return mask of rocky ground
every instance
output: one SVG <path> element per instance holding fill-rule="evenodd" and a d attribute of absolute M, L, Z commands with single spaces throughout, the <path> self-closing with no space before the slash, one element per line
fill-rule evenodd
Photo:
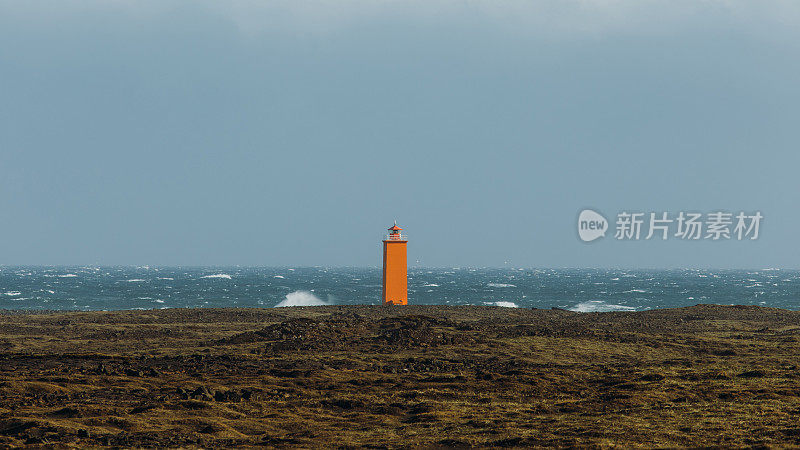
<path fill-rule="evenodd" d="M 411 306 L 407 307 L 345 306 L 268 309 L 177 309 L 153 311 L 24 313 L 0 312 L 0 446 L 149 446 L 214 447 L 239 445 L 287 447 L 532 446 L 707 446 L 800 445 L 800 312 L 755 307 L 702 305 L 689 308 L 641 312 L 586 313 L 490 307 Z"/>

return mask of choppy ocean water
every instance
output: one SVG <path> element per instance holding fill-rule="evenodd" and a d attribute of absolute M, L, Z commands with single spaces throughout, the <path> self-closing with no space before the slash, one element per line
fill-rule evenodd
<path fill-rule="evenodd" d="M 148 309 L 198 307 L 270 307 L 292 305 L 337 304 L 380 304 L 381 272 L 379 268 L 256 268 L 234 267 L 196 268 L 168 267 L 5 267 L 0 267 L 0 309 L 87 310 Z M 772 269 L 756 270 L 611 270 L 589 269 L 486 269 L 464 268 L 438 269 L 411 268 L 409 272 L 409 302 L 413 304 L 476 305 L 547 308 L 555 307 L 580 311 L 642 310 L 686 306 L 702 303 L 758 305 L 800 310 L 800 271 Z"/>

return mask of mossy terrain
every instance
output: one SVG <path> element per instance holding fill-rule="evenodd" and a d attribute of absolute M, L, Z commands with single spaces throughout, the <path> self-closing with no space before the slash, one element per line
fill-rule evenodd
<path fill-rule="evenodd" d="M 700 305 L 688 308 L 638 312 L 576 313 L 567 311 L 481 307 L 412 306 L 405 307 L 347 306 L 266 309 L 183 309 L 111 312 L 0 313 L 0 445 L 211 447 L 250 445 L 282 447 L 424 447 L 635 446 L 705 446 L 800 445 L 800 312 L 757 307 Z"/>

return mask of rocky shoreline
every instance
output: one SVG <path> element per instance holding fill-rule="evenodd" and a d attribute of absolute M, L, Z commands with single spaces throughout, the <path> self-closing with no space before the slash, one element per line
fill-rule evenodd
<path fill-rule="evenodd" d="M 406 307 L 338 306 L 265 309 L 185 309 L 103 312 L 0 312 L 0 446 L 35 446 L 212 447 L 242 445 L 298 447 L 502 446 L 707 446 L 800 445 L 800 350 L 800 312 L 750 306 L 699 305 L 695 307 L 638 312 L 576 313 L 567 311 L 490 307 L 410 306 Z"/>

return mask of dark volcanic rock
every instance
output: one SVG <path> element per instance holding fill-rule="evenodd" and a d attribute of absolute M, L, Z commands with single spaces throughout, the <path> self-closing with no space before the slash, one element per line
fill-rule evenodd
<path fill-rule="evenodd" d="M 586 313 L 518 308 L 419 306 L 404 307 L 346 306 L 273 309 L 224 309 L 13 314 L 0 311 L 0 342 L 9 342 L 13 351 L 0 349 L 0 448 L 29 445 L 46 447 L 207 448 L 253 447 L 340 448 L 535 447 L 746 447 L 761 446 L 792 447 L 800 444 L 796 421 L 800 388 L 797 357 L 800 352 L 800 313 L 767 308 L 705 305 L 685 308 L 639 312 Z"/>
<path fill-rule="evenodd" d="M 738 377 L 743 378 L 758 378 L 763 377 L 766 375 L 763 371 L 759 370 L 753 370 L 749 371 L 743 372 L 737 375 Z"/>

